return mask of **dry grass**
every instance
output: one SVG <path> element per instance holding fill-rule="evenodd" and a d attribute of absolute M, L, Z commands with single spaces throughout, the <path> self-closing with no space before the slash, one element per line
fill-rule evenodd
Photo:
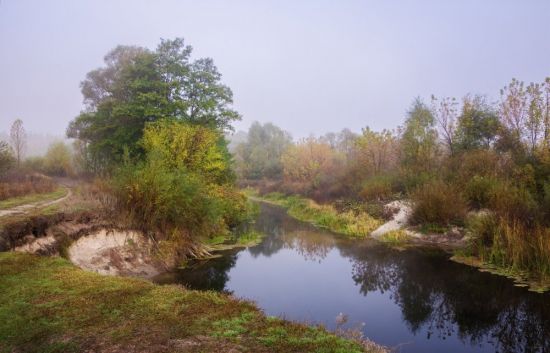
<path fill-rule="evenodd" d="M 36 194 L 53 192 L 58 187 L 54 181 L 50 178 L 38 175 L 30 175 L 16 178 L 16 179 L 0 182 L 0 200 L 4 200 L 30 194 Z"/>

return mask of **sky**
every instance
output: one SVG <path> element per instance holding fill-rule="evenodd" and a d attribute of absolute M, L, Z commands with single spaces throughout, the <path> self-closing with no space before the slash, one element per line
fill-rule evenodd
<path fill-rule="evenodd" d="M 7 131 L 15 118 L 22 118 L 28 132 L 63 135 L 68 123 L 83 107 L 79 85 L 88 71 L 102 66 L 104 55 L 118 44 L 136 45 L 155 48 L 161 38 L 183 37 L 194 49 L 193 57 L 212 57 L 223 76 L 222 80 L 234 91 L 234 106 L 244 118 L 234 126 L 238 130 L 245 130 L 253 121 L 272 122 L 300 137 L 348 128 L 358 132 L 365 125 L 377 130 L 394 128 L 403 122 L 406 112 L 415 97 L 446 96 L 461 97 L 468 93 L 488 94 L 491 100 L 498 98 L 499 90 L 514 77 L 527 82 L 539 82 L 550 75 L 550 0 L 362 0 L 261 1 L 115 0 L 0 0 L 0 131 Z"/>

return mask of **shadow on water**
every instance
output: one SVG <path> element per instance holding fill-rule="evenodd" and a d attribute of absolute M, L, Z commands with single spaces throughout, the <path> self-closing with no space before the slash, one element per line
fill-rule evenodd
<path fill-rule="evenodd" d="M 334 318 L 340 311 L 350 315 L 350 320 L 365 323 L 364 330 L 367 336 L 380 343 L 391 346 L 406 343 L 399 350 L 405 352 L 550 352 L 550 295 L 538 294 L 514 286 L 509 279 L 480 272 L 475 269 L 449 261 L 447 254 L 431 249 L 393 250 L 369 240 L 350 240 L 313 227 L 290 218 L 282 209 L 261 203 L 261 211 L 255 227 L 267 235 L 261 244 L 245 250 L 233 250 L 216 259 L 199 264 L 192 269 L 179 271 L 174 280 L 191 288 L 233 292 L 236 296 L 253 299 L 270 315 L 280 315 L 297 320 L 322 323 L 334 329 Z"/>

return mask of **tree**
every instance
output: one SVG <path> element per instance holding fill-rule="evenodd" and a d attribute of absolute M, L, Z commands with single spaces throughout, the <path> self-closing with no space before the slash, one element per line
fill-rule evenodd
<path fill-rule="evenodd" d="M 264 177 L 275 179 L 282 177 L 282 170 L 281 157 L 286 150 L 292 143 L 292 139 L 289 133 L 270 123 L 261 124 L 258 122 L 254 122 L 249 129 L 247 136 L 246 141 L 238 145 L 236 149 L 235 154 L 237 169 L 242 178 L 257 179 Z"/>
<path fill-rule="evenodd" d="M 420 98 L 416 98 L 411 107 L 408 113 L 401 135 L 401 151 L 402 163 L 405 168 L 421 171 L 428 171 L 432 169 L 437 152 L 437 132 L 435 129 L 435 119 L 430 109 L 424 104 Z"/>
<path fill-rule="evenodd" d="M 545 110 L 542 89 L 542 85 L 537 83 L 531 83 L 526 87 L 527 110 L 527 118 L 525 122 L 525 130 L 530 152 L 533 154 L 540 141 L 542 141 L 544 130 L 544 119 L 543 115 Z"/>
<path fill-rule="evenodd" d="M 144 151 L 139 142 L 146 124 L 166 118 L 204 126 L 222 131 L 231 128 L 231 122 L 240 118 L 239 114 L 230 108 L 232 101 L 232 91 L 221 83 L 221 76 L 211 59 L 190 60 L 192 48 L 184 44 L 184 40 L 179 38 L 174 40 L 162 40 L 155 51 L 137 47 L 120 46 L 109 52 L 105 58 L 105 67 L 91 71 L 81 85 L 86 109 L 69 124 L 67 136 L 84 141 L 88 151 L 97 164 L 106 169 L 121 161 L 125 150 L 133 158 L 144 159 Z"/>
<path fill-rule="evenodd" d="M 70 148 L 64 143 L 60 141 L 52 143 L 49 147 L 44 158 L 44 168 L 46 173 L 51 175 L 60 176 L 68 176 L 73 174 L 74 170 L 72 164 L 72 154 Z"/>
<path fill-rule="evenodd" d="M 501 91 L 500 114 L 501 122 L 518 140 L 522 139 L 528 107 L 524 83 L 515 79 L 512 79 L 511 83 L 503 88 Z"/>
<path fill-rule="evenodd" d="M 306 192 L 311 190 L 320 186 L 325 178 L 335 176 L 338 163 L 338 156 L 334 150 L 328 144 L 311 137 L 300 141 L 286 150 L 281 159 L 283 165 L 284 177 L 286 182 L 299 184 L 299 188 Z"/>
<path fill-rule="evenodd" d="M 232 175 L 230 169 L 230 158 L 223 137 L 219 131 L 202 126 L 165 119 L 157 122 L 148 124 L 145 129 L 142 144 L 150 158 L 156 158 L 172 170 L 184 170 L 201 176 L 206 182 L 220 184 L 226 183 L 232 180 Z"/>
<path fill-rule="evenodd" d="M 381 132 L 376 132 L 367 127 L 362 130 L 362 135 L 356 139 L 358 157 L 361 165 L 370 175 L 376 175 L 382 172 L 392 169 L 396 165 L 398 154 L 398 145 L 397 140 L 393 133 L 388 130 L 384 130 Z"/>
<path fill-rule="evenodd" d="M 446 97 L 439 99 L 432 95 L 432 109 L 431 111 L 439 127 L 440 133 L 447 148 L 449 153 L 453 156 L 454 150 L 456 123 L 458 112 L 456 98 Z"/>
<path fill-rule="evenodd" d="M 11 127 L 10 136 L 12 146 L 15 156 L 16 162 L 19 167 L 25 151 L 26 143 L 26 133 L 21 119 L 16 119 Z"/>
<path fill-rule="evenodd" d="M 496 112 L 486 101 L 485 97 L 479 96 L 464 96 L 461 114 L 458 118 L 455 143 L 457 149 L 463 151 L 483 148 L 486 149 L 491 147 L 496 140 L 500 127 L 498 116 Z"/>
<path fill-rule="evenodd" d="M 11 168 L 13 166 L 14 162 L 13 152 L 9 144 L 4 141 L 0 141 L 0 176 L 2 176 L 6 174 Z"/>

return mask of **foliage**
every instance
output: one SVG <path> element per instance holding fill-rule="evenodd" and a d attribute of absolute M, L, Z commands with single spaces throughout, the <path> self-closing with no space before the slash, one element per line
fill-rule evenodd
<path fill-rule="evenodd" d="M 44 172 L 50 175 L 59 176 L 70 176 L 74 174 L 72 152 L 66 144 L 62 142 L 55 142 L 50 145 L 44 157 Z"/>
<path fill-rule="evenodd" d="M 411 221 L 415 223 L 429 223 L 444 226 L 455 224 L 462 224 L 466 215 L 467 209 L 467 204 L 465 199 L 462 194 L 458 191 L 456 187 L 439 180 L 434 180 L 421 186 L 412 193 L 412 198 L 414 202 L 414 206 Z"/>
<path fill-rule="evenodd" d="M 167 168 L 175 170 L 184 170 L 201 176 L 206 182 L 219 184 L 232 181 L 232 175 L 229 166 L 229 157 L 225 149 L 224 137 L 216 131 L 206 127 L 186 124 L 173 120 L 162 120 L 147 125 L 143 134 L 142 145 L 149 155 L 154 154 L 157 159 L 167 164 Z"/>
<path fill-rule="evenodd" d="M 314 138 L 308 138 L 301 141 L 287 149 L 281 158 L 283 166 L 285 184 L 289 189 L 299 193 L 307 194 L 317 189 L 320 189 L 333 181 L 341 165 L 341 155 L 335 151 L 326 143 Z"/>
<path fill-rule="evenodd" d="M 241 178 L 249 179 L 268 178 L 281 178 L 283 169 L 281 162 L 281 157 L 291 143 L 292 139 L 289 133 L 270 123 L 261 124 L 255 121 L 250 127 L 245 141 L 236 146 L 234 153 L 236 162 L 236 168 L 238 173 Z"/>
<path fill-rule="evenodd" d="M 164 248 L 177 258 L 184 258 L 187 246 L 198 238 L 207 238 L 227 234 L 229 230 L 247 219 L 248 209 L 245 196 L 235 190 L 230 182 L 232 181 L 225 145 L 218 141 L 224 138 L 216 131 L 205 127 L 169 120 L 148 124 L 144 131 L 142 145 L 146 152 L 146 161 L 134 163 L 128 160 L 119 170 L 113 180 L 113 191 L 117 201 L 117 210 L 129 217 L 133 225 L 153 235 L 163 243 Z"/>
<path fill-rule="evenodd" d="M 500 128 L 500 124 L 497 113 L 486 101 L 483 96 L 466 96 L 463 101 L 463 106 L 461 114 L 458 118 L 458 124 L 456 134 L 455 146 L 459 151 L 463 151 L 479 149 L 486 149 L 492 146 L 496 140 L 498 132 Z"/>
<path fill-rule="evenodd" d="M 368 201 L 375 200 L 386 200 L 390 198 L 394 195 L 396 187 L 395 186 L 395 179 L 392 175 L 386 174 L 374 176 L 364 181 L 360 195 L 364 199 Z"/>
<path fill-rule="evenodd" d="M 15 160 L 13 156 L 13 152 L 9 145 L 4 141 L 0 141 L 0 177 L 4 176 L 9 170 L 13 167 Z"/>
<path fill-rule="evenodd" d="M 68 136 L 82 141 L 88 155 L 96 169 L 108 169 L 122 161 L 125 151 L 133 158 L 142 158 L 145 152 L 139 143 L 146 123 L 166 118 L 222 130 L 230 128 L 230 123 L 240 118 L 237 112 L 231 109 L 232 91 L 220 82 L 221 76 L 211 59 L 190 60 L 192 48 L 184 44 L 183 38 L 172 40 L 162 40 L 155 51 L 138 47 L 118 46 L 105 56 L 105 67 L 89 72 L 81 87 L 87 109 L 71 122 L 67 131 Z"/>
<path fill-rule="evenodd" d="M 381 132 L 376 132 L 367 127 L 362 130 L 362 134 L 355 141 L 357 149 L 356 152 L 356 157 L 361 168 L 369 175 L 375 175 L 395 169 L 399 156 L 398 147 L 398 139 L 392 131 L 384 130 Z"/>
<path fill-rule="evenodd" d="M 401 137 L 401 162 L 404 167 L 419 172 L 423 172 L 430 171 L 435 165 L 435 159 L 437 155 L 437 132 L 435 129 L 435 122 L 433 114 L 427 106 L 417 97 L 408 113 Z"/>

